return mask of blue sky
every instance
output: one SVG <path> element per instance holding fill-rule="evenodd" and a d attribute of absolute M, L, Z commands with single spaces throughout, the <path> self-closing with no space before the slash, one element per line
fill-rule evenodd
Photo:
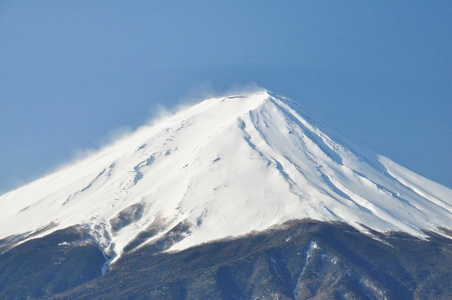
<path fill-rule="evenodd" d="M 222 93 L 233 88 L 257 85 L 298 101 L 311 115 L 355 140 L 361 140 L 382 154 L 418 173 L 452 188 L 452 2 L 447 1 L 91 1 L 0 1 L 0 194 L 48 173 L 88 149 L 96 149 L 120 132 L 134 129 L 155 115 L 162 104 L 168 108 L 210 93 Z"/>

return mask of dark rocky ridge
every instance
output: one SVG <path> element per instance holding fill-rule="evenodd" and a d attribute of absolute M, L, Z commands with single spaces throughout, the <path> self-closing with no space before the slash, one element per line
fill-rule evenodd
<path fill-rule="evenodd" d="M 7 299 L 37 298 L 68 299 L 387 299 L 452 299 L 452 240 L 432 233 L 428 240 L 421 240 L 403 233 L 382 234 L 375 232 L 374 238 L 363 234 L 343 223 L 325 223 L 309 220 L 289 222 L 280 227 L 234 239 L 217 241 L 174 253 L 155 253 L 160 246 L 151 244 L 126 253 L 105 275 L 101 276 L 100 268 L 106 260 L 88 233 L 72 228 L 54 233 L 44 238 L 29 241 L 0 255 L 0 298 Z"/>
<path fill-rule="evenodd" d="M 57 231 L 47 236 L 28 241 L 8 250 L 0 247 L 0 251 L 7 251 L 0 254 L 0 299 L 18 299 L 39 298 L 49 296 L 66 291 L 69 289 L 89 281 L 102 275 L 101 268 L 104 264 L 106 259 L 91 235 L 84 229 L 77 227 L 73 227 L 63 230 Z"/>

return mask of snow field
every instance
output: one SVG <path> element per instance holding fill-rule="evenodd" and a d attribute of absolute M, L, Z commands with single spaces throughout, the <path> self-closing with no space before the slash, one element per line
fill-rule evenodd
<path fill-rule="evenodd" d="M 309 218 L 324 221 L 343 221 L 365 232 L 361 224 L 379 231 L 401 230 L 417 236 L 424 236 L 423 230 L 429 230 L 443 234 L 437 227 L 452 228 L 452 190 L 422 177 L 385 158 L 355 144 L 351 147 L 335 142 L 345 140 L 339 136 L 328 135 L 289 101 L 264 91 L 252 95 L 209 99 L 169 117 L 154 122 L 79 161 L 41 179 L 0 197 L 0 239 L 19 234 L 28 235 L 54 222 L 55 226 L 33 237 L 37 237 L 74 225 L 89 227 L 103 249 L 113 251 L 118 259 L 127 245 L 152 224 L 161 224 L 159 233 L 148 240 L 148 244 L 164 235 L 180 222 L 186 222 L 191 228 L 168 250 L 181 250 L 202 243 L 222 238 L 242 235 L 255 230 L 263 230 L 291 219 Z M 124 225 L 118 229 L 115 222 Z"/>

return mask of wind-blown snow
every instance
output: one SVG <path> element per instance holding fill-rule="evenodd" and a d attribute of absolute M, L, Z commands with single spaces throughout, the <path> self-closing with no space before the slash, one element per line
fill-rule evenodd
<path fill-rule="evenodd" d="M 422 229 L 441 233 L 438 227 L 452 228 L 452 190 L 424 178 L 400 166 L 388 159 L 355 145 L 353 150 L 335 141 L 344 140 L 336 135 L 334 140 L 300 112 L 294 103 L 265 91 L 251 95 L 209 99 L 159 122 L 145 127 L 75 164 L 0 197 L 0 239 L 21 234 L 29 235 L 43 228 L 49 228 L 33 237 L 38 237 L 74 225 L 82 225 L 91 229 L 103 249 L 111 249 L 119 257 L 126 246 L 144 230 L 158 223 L 157 234 L 147 242 L 155 241 L 181 222 L 188 224 L 189 230 L 182 233 L 182 239 L 174 244 L 169 250 L 180 250 L 215 239 L 246 234 L 254 230 L 263 230 L 291 219 L 309 218 L 318 220 L 346 222 L 361 230 L 366 230 L 361 224 L 379 231 L 401 230 L 417 236 L 423 236 Z M 53 222 L 56 226 L 48 227 Z"/>

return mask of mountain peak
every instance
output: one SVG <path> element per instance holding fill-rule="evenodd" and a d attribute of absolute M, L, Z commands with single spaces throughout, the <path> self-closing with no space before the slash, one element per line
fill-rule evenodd
<path fill-rule="evenodd" d="M 145 244 L 156 243 L 166 237 L 160 251 L 179 250 L 216 239 L 243 235 L 255 230 L 261 231 L 294 219 L 309 219 L 346 222 L 362 231 L 402 231 L 423 237 L 423 229 L 443 234 L 440 228 L 452 228 L 452 191 L 420 176 L 383 157 L 370 154 L 365 150 L 342 145 L 323 131 L 302 115 L 291 101 L 267 91 L 209 99 L 148 126 L 144 126 L 128 136 L 74 164 L 0 197 L 0 239 L 22 241 L 73 226 L 81 226 L 90 230 L 106 253 L 118 258 L 125 251 L 130 251 Z"/>

